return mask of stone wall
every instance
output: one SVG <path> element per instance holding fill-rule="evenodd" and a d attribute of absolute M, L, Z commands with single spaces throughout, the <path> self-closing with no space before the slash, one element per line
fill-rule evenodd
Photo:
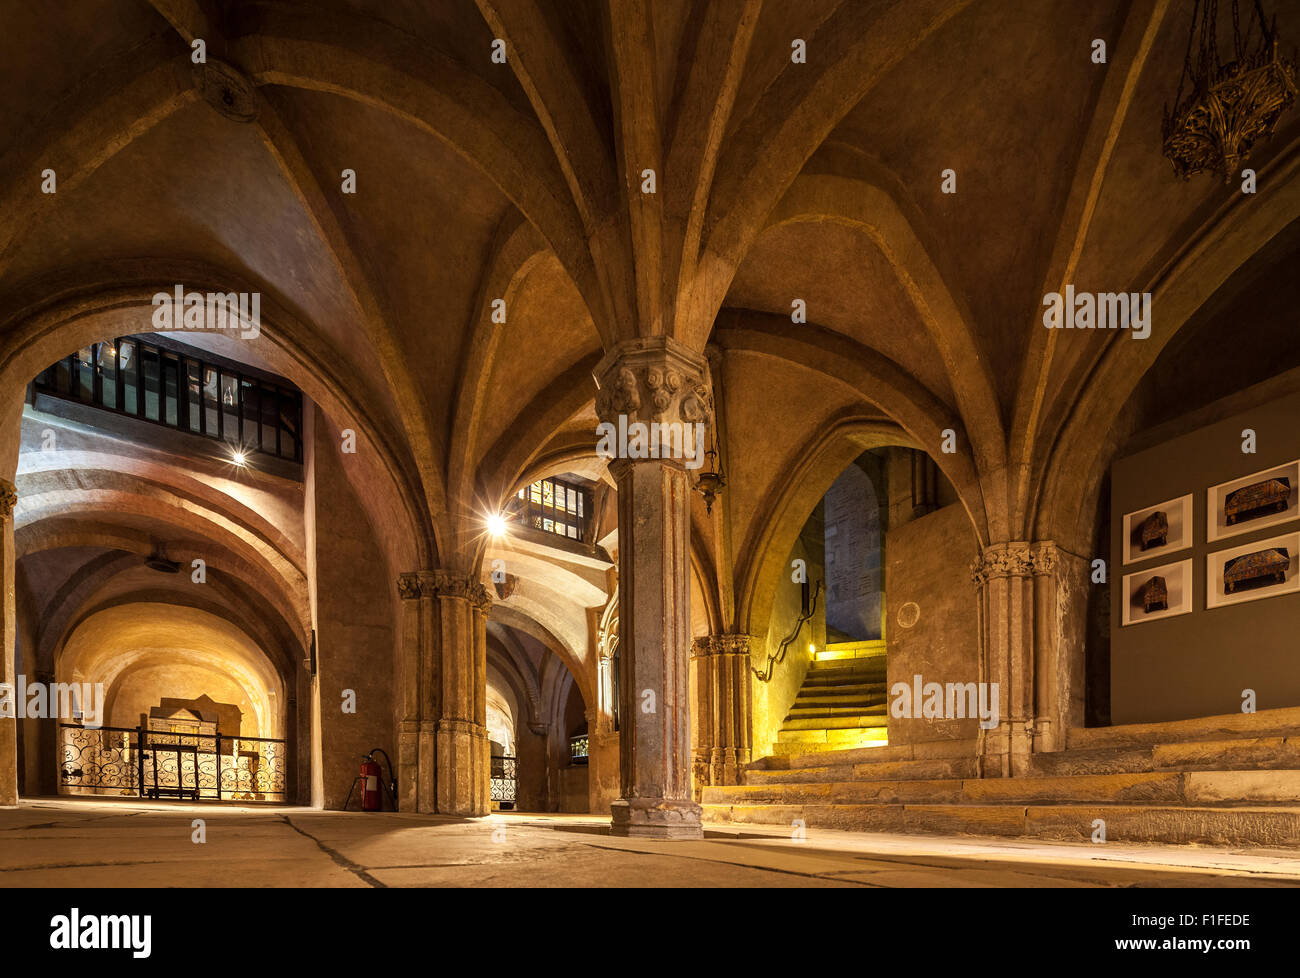
<path fill-rule="evenodd" d="M 887 614 L 888 692 L 899 682 L 912 686 L 916 674 L 922 675 L 922 682 L 960 683 L 979 682 L 979 644 L 976 593 L 970 578 L 970 566 L 978 551 L 969 518 L 962 506 L 953 504 L 891 530 L 886 535 L 888 609 Z M 977 737 L 978 720 L 897 719 L 890 715 L 888 729 L 890 745 Z"/>
<path fill-rule="evenodd" d="M 314 525 L 316 587 L 315 600 L 321 776 L 316 802 L 327 808 L 342 808 L 363 756 L 377 746 L 397 758 L 392 695 L 395 609 L 395 588 L 372 528 L 344 473 L 347 458 L 340 454 L 336 433 L 317 409 L 310 480 L 308 518 Z M 356 713 L 343 713 L 343 691 L 351 689 L 356 693 Z"/>

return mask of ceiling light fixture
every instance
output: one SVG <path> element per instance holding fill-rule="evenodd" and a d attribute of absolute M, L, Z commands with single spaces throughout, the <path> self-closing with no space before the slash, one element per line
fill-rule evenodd
<path fill-rule="evenodd" d="M 711 515 L 712 506 L 716 498 L 726 486 L 726 480 L 721 466 L 718 460 L 718 455 L 712 426 L 710 426 L 710 446 L 704 455 L 709 459 L 708 468 L 698 474 L 694 491 L 700 492 L 704 499 L 706 507 L 706 513 Z"/>
<path fill-rule="evenodd" d="M 1173 163 L 1176 174 L 1185 180 L 1204 169 L 1220 174 L 1228 184 L 1238 176 L 1255 143 L 1272 135 L 1280 114 L 1294 102 L 1297 92 L 1295 59 L 1279 55 L 1275 16 L 1270 24 L 1265 18 L 1260 0 L 1253 0 L 1254 15 L 1247 14 L 1246 28 L 1243 34 L 1237 0 L 1232 0 L 1232 46 L 1226 62 L 1219 57 L 1218 0 L 1196 0 L 1182 74 L 1172 110 L 1166 106 L 1162 126 L 1163 152 Z M 1192 88 L 1184 100 L 1184 87 Z"/>

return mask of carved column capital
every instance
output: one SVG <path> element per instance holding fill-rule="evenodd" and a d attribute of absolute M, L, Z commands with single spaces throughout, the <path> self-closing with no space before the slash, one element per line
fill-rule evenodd
<path fill-rule="evenodd" d="M 397 584 L 399 596 L 402 600 L 414 600 L 419 598 L 423 592 L 418 574 L 414 572 L 400 574 L 397 579 Z"/>
<path fill-rule="evenodd" d="M 410 572 L 399 575 L 397 582 L 400 597 L 404 600 L 413 600 L 421 597 L 440 598 L 444 597 L 466 599 L 478 610 L 485 614 L 489 611 L 492 603 L 490 594 L 486 586 L 470 575 L 441 569 L 426 571 Z"/>
<path fill-rule="evenodd" d="M 15 485 L 6 480 L 0 479 L 0 519 L 11 519 L 18 501 L 18 496 Z"/>
<path fill-rule="evenodd" d="M 1034 576 L 1048 576 L 1054 573 L 1060 563 L 1061 552 L 1055 543 L 1050 540 L 1032 544 L 1030 558 L 1031 568 Z"/>
<path fill-rule="evenodd" d="M 708 360 L 669 337 L 633 339 L 620 344 L 599 363 L 593 373 L 597 385 L 596 410 L 601 422 L 618 426 L 621 417 L 625 423 L 710 423 L 713 411 L 712 383 Z"/>
<path fill-rule="evenodd" d="M 691 649 L 691 658 L 699 658 L 716 655 L 733 654 L 741 654 L 749 656 L 751 647 L 751 637 L 747 634 L 722 634 L 718 635 L 701 636 L 693 639 Z"/>
<path fill-rule="evenodd" d="M 981 587 L 991 580 L 1013 577 L 1029 577 L 1033 572 L 1033 564 L 1030 545 L 1024 542 L 1010 542 L 990 545 L 984 549 L 971 565 L 971 573 L 972 581 L 977 587 Z"/>

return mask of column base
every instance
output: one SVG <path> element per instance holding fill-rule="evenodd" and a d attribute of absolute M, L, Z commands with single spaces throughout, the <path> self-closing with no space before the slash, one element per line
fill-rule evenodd
<path fill-rule="evenodd" d="M 703 838 L 702 811 L 700 805 L 688 800 L 621 798 L 611 803 L 611 835 L 625 837 L 676 839 L 699 839 Z"/>
<path fill-rule="evenodd" d="M 469 721 L 444 719 L 437 723 L 437 811 L 441 814 L 478 817 L 490 814 L 490 744 L 485 727 Z"/>
<path fill-rule="evenodd" d="M 398 781 L 398 810 L 404 812 L 414 812 L 418 810 L 419 744 L 419 721 L 402 720 L 399 724 L 397 769 L 396 774 Z"/>
<path fill-rule="evenodd" d="M 0 719 L 0 807 L 16 807 L 19 799 L 17 776 L 18 772 L 17 737 L 17 720 L 11 717 Z"/>

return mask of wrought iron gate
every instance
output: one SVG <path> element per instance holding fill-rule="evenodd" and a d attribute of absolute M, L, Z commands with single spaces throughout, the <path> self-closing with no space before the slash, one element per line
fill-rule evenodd
<path fill-rule="evenodd" d="M 515 756 L 493 755 L 491 759 L 491 801 L 495 807 L 506 810 L 514 809 L 516 802 L 516 760 Z"/>
<path fill-rule="evenodd" d="M 181 733 L 133 728 L 97 727 L 60 723 L 60 789 L 61 793 L 227 801 L 284 801 L 286 797 L 285 777 L 286 745 L 281 739 L 223 736 L 218 729 L 211 734 Z"/>

